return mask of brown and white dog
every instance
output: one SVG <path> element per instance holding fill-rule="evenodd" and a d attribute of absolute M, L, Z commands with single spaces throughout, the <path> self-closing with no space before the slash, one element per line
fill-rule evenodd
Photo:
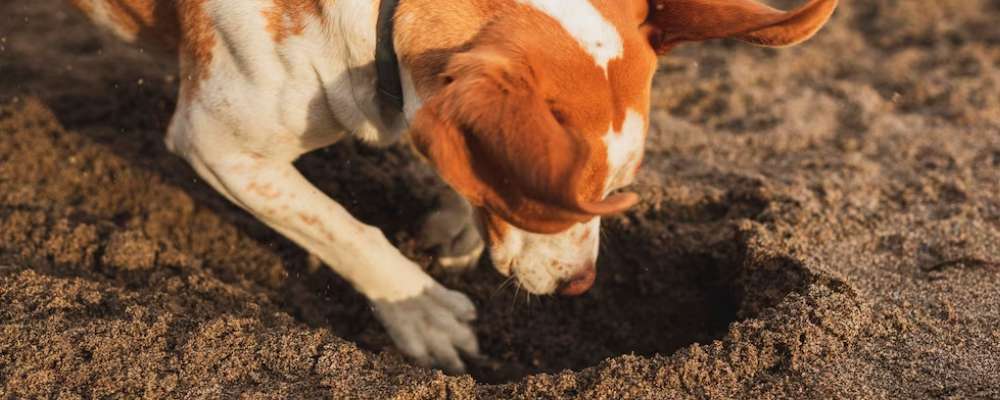
<path fill-rule="evenodd" d="M 350 136 L 375 144 L 391 144 L 409 131 L 413 144 L 454 191 L 427 220 L 424 239 L 442 246 L 438 261 L 444 265 L 473 265 L 487 243 L 495 268 L 534 294 L 583 294 L 594 282 L 601 216 L 621 212 L 638 201 L 634 193 L 611 194 L 631 182 L 640 163 L 649 119 L 651 81 L 657 65 L 657 55 L 680 43 L 717 38 L 735 38 L 760 45 L 785 47 L 811 37 L 831 16 L 838 0 L 812 0 L 792 12 L 782 12 L 751 0 L 399 0 L 392 39 L 398 59 L 405 109 L 396 118 L 384 118 L 376 98 L 375 47 L 380 0 L 70 0 L 97 23 L 129 41 L 153 40 L 180 58 L 180 95 L 166 138 L 167 148 L 188 160 L 198 174 L 224 196 L 315 255 L 370 299 L 377 315 L 401 351 L 420 363 L 458 372 L 464 368 L 459 354 L 476 355 L 478 342 L 468 324 L 475 318 L 475 308 L 465 295 L 444 288 L 390 244 L 382 232 L 353 218 L 343 207 L 310 184 L 291 164 L 298 156 Z"/>

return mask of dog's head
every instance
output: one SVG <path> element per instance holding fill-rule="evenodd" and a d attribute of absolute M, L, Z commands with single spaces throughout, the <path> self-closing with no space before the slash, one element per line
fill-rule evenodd
<path fill-rule="evenodd" d="M 781 12 L 750 0 L 662 0 L 656 1 L 520 0 L 485 25 L 463 51 L 451 56 L 432 93 L 414 117 L 411 133 L 414 145 L 435 166 L 442 178 L 476 207 L 495 267 L 504 275 L 513 275 L 525 289 L 534 294 L 560 293 L 573 295 L 585 292 L 593 283 L 599 243 L 600 216 L 622 212 L 639 201 L 635 193 L 615 193 L 631 182 L 640 163 L 647 129 L 651 83 L 657 61 L 656 55 L 682 42 L 731 37 L 761 45 L 782 46 L 798 43 L 813 35 L 830 17 L 837 0 L 813 0 L 793 12 Z"/>

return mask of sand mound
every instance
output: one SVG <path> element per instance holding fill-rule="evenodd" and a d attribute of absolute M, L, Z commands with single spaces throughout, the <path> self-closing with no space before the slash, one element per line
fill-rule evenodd
<path fill-rule="evenodd" d="M 637 189 L 644 202 L 628 215 L 607 220 L 596 288 L 581 299 L 529 298 L 506 287 L 487 264 L 462 277 L 434 272 L 446 285 L 469 293 L 481 311 L 476 328 L 488 359 L 460 378 L 411 367 L 395 352 L 362 298 L 328 270 L 314 270 L 303 252 L 221 198 L 162 147 L 161 137 L 175 97 L 172 66 L 156 64 L 140 51 L 104 39 L 60 2 L 13 0 L 0 8 L 0 398 L 63 397 L 438 398 L 859 398 L 1000 398 L 1000 69 L 1000 7 L 989 1 L 880 1 L 843 5 L 830 26 L 806 46 L 777 51 L 724 42 L 684 48 L 665 58 L 654 85 L 654 125 Z M 413 242 L 414 224 L 431 205 L 426 172 L 401 148 L 378 151 L 347 143 L 307 156 L 297 164 L 314 181 L 363 220 L 381 227 L 408 255 L 428 264 Z"/>

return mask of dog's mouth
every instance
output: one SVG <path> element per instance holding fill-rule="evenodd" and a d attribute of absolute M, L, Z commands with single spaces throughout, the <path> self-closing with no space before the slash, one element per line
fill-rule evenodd
<path fill-rule="evenodd" d="M 543 283 L 538 279 L 524 279 L 522 274 L 514 270 L 510 277 L 513 280 L 516 287 L 530 294 L 540 296 L 546 296 L 554 294 L 559 285 L 547 285 Z M 546 272 L 536 272 L 534 273 L 549 274 Z"/>
<path fill-rule="evenodd" d="M 554 271 L 544 267 L 521 266 L 516 260 L 512 259 L 495 265 L 497 271 L 517 288 L 533 295 L 544 296 L 556 294 L 567 296 L 578 296 L 587 292 L 594 285 L 596 278 L 596 270 L 592 265 L 581 268 L 572 269 L 573 273 L 567 276 L 563 276 Z M 552 266 L 559 262 L 551 262 Z"/>
<path fill-rule="evenodd" d="M 517 262 L 514 258 L 508 258 L 500 260 L 494 257 L 495 251 L 492 246 L 488 246 L 489 257 L 490 261 L 497 273 L 506 278 L 504 285 L 509 285 L 516 288 L 519 291 L 524 291 L 530 294 L 539 296 L 552 294 L 556 288 L 545 288 L 540 285 L 534 280 L 526 279 L 524 275 L 531 276 L 535 272 L 527 271 L 519 266 Z M 548 272 L 544 271 L 542 273 L 548 274 Z"/>
<path fill-rule="evenodd" d="M 498 259 L 496 255 L 499 253 L 492 244 L 486 246 L 487 250 L 486 249 L 487 256 L 494 269 L 501 275 L 509 279 L 514 280 L 519 279 L 515 276 L 513 267 L 514 265 L 514 258 Z"/>

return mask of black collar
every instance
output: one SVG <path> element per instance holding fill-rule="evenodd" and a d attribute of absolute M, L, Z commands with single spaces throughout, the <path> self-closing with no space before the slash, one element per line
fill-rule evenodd
<path fill-rule="evenodd" d="M 375 59 L 377 94 L 378 105 L 384 115 L 402 112 L 403 108 L 403 96 L 399 66 L 399 62 L 394 48 L 393 33 L 393 20 L 399 0 L 380 0 L 379 12 L 376 29 L 376 38 Z"/>

